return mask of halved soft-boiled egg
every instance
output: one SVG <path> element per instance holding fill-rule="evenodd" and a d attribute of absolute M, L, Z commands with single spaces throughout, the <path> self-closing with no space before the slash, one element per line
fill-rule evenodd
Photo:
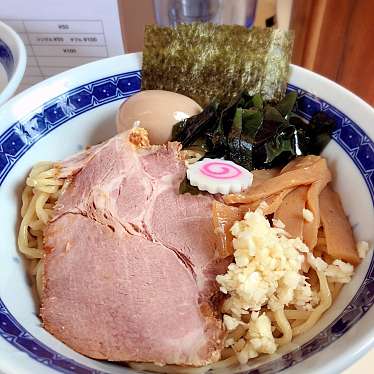
<path fill-rule="evenodd" d="M 162 144 L 171 139 L 173 125 L 184 119 L 200 113 L 203 109 L 195 101 L 188 97 L 174 92 L 159 90 L 144 90 L 132 96 L 121 105 L 117 114 L 117 131 L 120 132 L 136 127 L 140 127 L 144 128 L 148 131 L 151 144 Z"/>

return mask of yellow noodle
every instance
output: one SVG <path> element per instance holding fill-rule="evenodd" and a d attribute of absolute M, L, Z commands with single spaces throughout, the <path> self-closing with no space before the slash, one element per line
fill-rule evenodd
<path fill-rule="evenodd" d="M 47 209 L 45 208 L 44 210 L 48 216 L 49 219 L 52 215 L 53 211 L 53 209 Z"/>
<path fill-rule="evenodd" d="M 292 329 L 283 309 L 279 309 L 281 310 L 274 311 L 273 314 L 279 329 L 282 333 L 282 337 L 280 338 L 275 339 L 277 344 L 280 346 L 284 345 L 288 343 L 292 340 Z"/>
<path fill-rule="evenodd" d="M 29 223 L 29 226 L 32 230 L 37 231 L 41 231 L 44 227 L 45 226 L 43 222 L 37 219 L 38 220 L 34 220 Z"/>
<path fill-rule="evenodd" d="M 27 178 L 26 183 L 29 186 L 38 189 L 44 186 L 61 186 L 63 183 L 63 181 L 57 179 L 49 178 Z"/>
<path fill-rule="evenodd" d="M 20 250 L 26 257 L 31 258 L 40 258 L 44 255 L 41 250 L 37 248 L 33 248 L 29 247 L 28 242 L 28 232 L 29 224 L 33 219 L 35 215 L 35 210 L 36 200 L 39 195 L 34 195 L 25 211 L 25 214 L 21 222 L 18 239 L 18 245 Z"/>
<path fill-rule="evenodd" d="M 34 268 L 32 273 L 36 278 L 36 285 L 39 295 L 42 290 L 44 266 L 43 258 L 44 254 L 43 245 L 43 231 L 52 214 L 53 207 L 63 188 L 66 188 L 67 184 L 65 179 L 58 178 L 58 170 L 49 162 L 42 162 L 33 167 L 26 181 L 26 186 L 22 194 L 22 204 L 21 213 L 22 219 L 18 236 L 18 243 L 20 252 L 33 261 Z"/>
<path fill-rule="evenodd" d="M 232 356 L 224 360 L 222 360 L 208 366 L 208 368 L 214 370 L 216 369 L 227 368 L 238 363 L 238 361 L 236 355 L 234 356 Z"/>
<path fill-rule="evenodd" d="M 292 329 L 296 328 L 298 326 L 302 325 L 304 322 L 304 320 L 300 319 L 296 319 L 297 320 L 293 320 L 291 323 L 291 325 Z"/>
<path fill-rule="evenodd" d="M 53 180 L 56 182 L 62 182 L 58 179 L 54 179 L 58 173 L 58 169 L 56 168 L 52 168 L 45 171 L 39 173 L 38 175 L 38 179 L 52 178 L 54 178 L 50 180 L 52 181 Z"/>
<path fill-rule="evenodd" d="M 48 220 L 49 219 L 48 214 L 44 209 L 44 207 L 46 203 L 49 198 L 49 194 L 45 193 L 40 193 L 36 201 L 35 208 L 36 214 L 39 220 L 43 222 L 45 224 L 47 224 Z"/>
<path fill-rule="evenodd" d="M 304 323 L 297 327 L 293 328 L 293 335 L 296 336 L 307 331 L 312 328 L 319 319 L 324 312 L 331 306 L 332 302 L 332 298 L 330 290 L 328 284 L 327 279 L 323 272 L 316 270 L 319 279 L 320 285 L 320 293 L 319 291 L 320 299 L 320 304 L 313 310 L 308 318 Z"/>
<path fill-rule="evenodd" d="M 34 189 L 37 191 L 42 192 L 44 192 L 50 194 L 57 193 L 60 187 L 61 186 L 55 186 L 41 185 Z"/>
<path fill-rule="evenodd" d="M 310 315 L 311 312 L 309 311 L 297 310 L 284 310 L 284 312 L 286 316 L 289 320 L 303 320 L 307 319 Z"/>
<path fill-rule="evenodd" d="M 46 161 L 44 162 L 40 162 L 35 165 L 34 166 L 30 172 L 29 177 L 31 177 L 31 178 L 47 170 L 52 168 L 53 163 Z"/>
<path fill-rule="evenodd" d="M 22 194 L 22 204 L 21 213 L 21 217 L 24 217 L 25 214 L 28 206 L 29 206 L 31 198 L 32 198 L 32 191 L 31 187 L 27 186 L 26 186 Z"/>
<path fill-rule="evenodd" d="M 30 240 L 29 238 L 28 244 L 30 248 L 35 248 L 33 247 L 37 248 L 38 244 L 37 240 L 36 239 L 32 239 Z"/>
<path fill-rule="evenodd" d="M 34 230 L 31 228 L 29 228 L 29 232 L 32 236 L 33 237 L 37 238 L 38 234 L 39 236 L 40 230 Z"/>

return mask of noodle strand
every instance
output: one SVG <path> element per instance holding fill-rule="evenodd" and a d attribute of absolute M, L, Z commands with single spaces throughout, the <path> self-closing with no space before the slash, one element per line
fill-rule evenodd
<path fill-rule="evenodd" d="M 34 166 L 30 172 L 26 181 L 26 185 L 22 194 L 21 222 L 18 235 L 18 244 L 20 252 L 33 262 L 33 267 L 32 275 L 35 276 L 37 292 L 40 296 L 42 289 L 44 268 L 43 231 L 51 216 L 53 207 L 61 192 L 67 185 L 67 179 L 58 178 L 58 169 L 54 167 L 52 162 L 41 162 Z"/>
<path fill-rule="evenodd" d="M 293 334 L 292 329 L 285 313 L 283 309 L 281 309 L 274 312 L 273 313 L 275 319 L 279 329 L 282 333 L 282 337 L 277 339 L 276 338 L 276 343 L 280 346 L 284 345 L 290 342 L 292 339 Z"/>
<path fill-rule="evenodd" d="M 305 332 L 312 328 L 315 324 L 320 318 L 323 313 L 331 306 L 332 302 L 332 297 L 325 274 L 322 272 L 317 270 L 316 272 L 320 283 L 320 303 L 311 313 L 307 320 L 302 324 L 298 326 L 293 329 L 293 335 L 296 336 Z"/>

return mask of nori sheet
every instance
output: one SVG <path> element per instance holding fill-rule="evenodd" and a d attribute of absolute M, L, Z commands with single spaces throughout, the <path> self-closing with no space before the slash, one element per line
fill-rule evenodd
<path fill-rule="evenodd" d="M 215 100 L 221 103 L 227 103 L 237 94 L 245 90 L 251 95 L 260 94 L 264 101 L 278 101 L 284 96 L 286 88 L 294 37 L 293 32 L 270 28 L 254 28 L 250 29 L 237 25 L 219 25 L 207 23 L 194 23 L 192 24 L 181 24 L 174 28 L 151 25 L 146 26 L 144 43 L 142 77 L 142 89 L 160 89 L 180 93 L 190 97 L 203 106 Z"/>

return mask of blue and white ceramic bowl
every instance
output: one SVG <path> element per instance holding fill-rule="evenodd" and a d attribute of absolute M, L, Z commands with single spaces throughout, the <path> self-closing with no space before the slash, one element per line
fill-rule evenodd
<path fill-rule="evenodd" d="M 115 113 L 121 102 L 139 90 L 141 81 L 141 54 L 132 54 L 103 60 L 71 70 L 41 83 L 12 99 L 0 109 L 0 362 L 0 372 L 17 374 L 28 373 L 128 373 L 132 370 L 117 365 L 89 359 L 73 351 L 42 329 L 25 271 L 23 261 L 17 250 L 16 235 L 19 219 L 20 195 L 27 173 L 37 161 L 62 159 L 87 146 L 104 140 L 115 134 Z M 331 81 L 294 65 L 290 75 L 289 90 L 297 91 L 299 96 L 298 113 L 308 120 L 315 111 L 325 111 L 336 120 L 338 127 L 334 134 L 334 139 L 324 152 L 334 173 L 334 183 L 341 196 L 357 238 L 374 243 L 374 142 L 374 110 L 359 98 Z M 289 373 L 337 373 L 355 361 L 371 347 L 374 341 L 374 307 L 374 258 L 370 253 L 358 268 L 352 282 L 345 287 L 331 308 L 311 331 L 299 337 L 275 355 L 262 357 L 252 361 L 248 367 L 235 370 L 247 373 L 273 373 L 285 370 Z"/>
<path fill-rule="evenodd" d="M 22 79 L 26 68 L 26 50 L 23 42 L 17 33 L 11 28 L 2 22 L 0 22 L 0 106 L 4 103 L 14 94 Z"/>

